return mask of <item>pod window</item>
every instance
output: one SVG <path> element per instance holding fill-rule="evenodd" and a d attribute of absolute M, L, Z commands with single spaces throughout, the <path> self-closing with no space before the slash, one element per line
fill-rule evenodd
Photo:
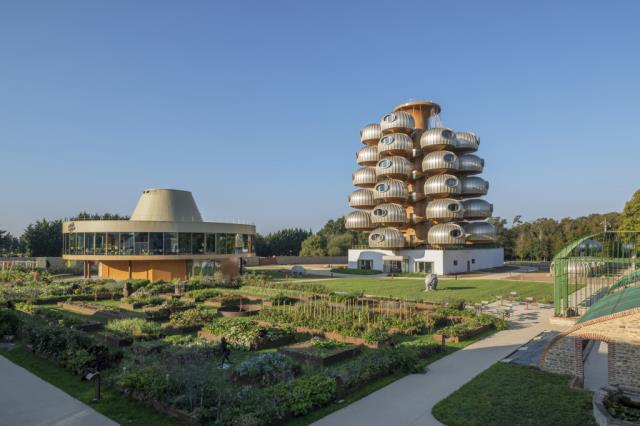
<path fill-rule="evenodd" d="M 397 118 L 395 114 L 388 114 L 383 117 L 383 121 L 388 122 L 386 123 L 391 123 L 395 121 L 396 121 Z"/>
<path fill-rule="evenodd" d="M 387 192 L 389 189 L 389 185 L 384 183 L 380 184 L 379 183 L 376 187 L 376 190 L 379 192 Z"/>
<path fill-rule="evenodd" d="M 457 180 L 453 178 L 447 178 L 445 182 L 446 186 L 452 188 L 457 186 Z"/>
<path fill-rule="evenodd" d="M 453 132 L 450 130 L 446 129 L 441 132 L 442 137 L 446 139 L 452 139 L 453 137 Z"/>
<path fill-rule="evenodd" d="M 395 140 L 393 136 L 386 136 L 382 138 L 381 142 L 385 145 L 391 145 L 394 141 Z"/>
<path fill-rule="evenodd" d="M 378 166 L 381 168 L 385 168 L 383 169 L 389 168 L 392 164 L 392 162 L 390 160 L 386 159 L 379 161 Z"/>
<path fill-rule="evenodd" d="M 376 216 L 383 217 L 387 216 L 388 212 L 386 209 L 377 208 L 379 209 L 375 209 L 373 213 Z"/>
<path fill-rule="evenodd" d="M 456 229 L 454 229 L 449 232 L 450 236 L 454 238 L 457 238 L 461 236 L 461 234 L 460 230 Z"/>
<path fill-rule="evenodd" d="M 450 163 L 454 161 L 454 157 L 453 154 L 449 154 L 449 153 L 443 156 L 444 161 L 448 163 Z"/>
<path fill-rule="evenodd" d="M 448 205 L 448 210 L 453 212 L 457 212 L 460 209 L 458 204 L 456 203 L 452 203 Z"/>
<path fill-rule="evenodd" d="M 385 238 L 384 235 L 380 234 L 372 234 L 371 236 L 371 240 L 376 242 L 380 242 L 384 241 Z"/>

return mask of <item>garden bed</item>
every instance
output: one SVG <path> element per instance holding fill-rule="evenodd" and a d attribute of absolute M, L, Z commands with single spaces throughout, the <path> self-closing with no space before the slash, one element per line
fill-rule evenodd
<path fill-rule="evenodd" d="M 96 305 L 84 303 L 72 302 L 59 302 L 57 306 L 65 310 L 83 315 L 92 316 L 98 316 L 109 319 L 113 319 L 122 318 L 122 316 L 119 312 L 112 310 L 100 305 Z"/>
<path fill-rule="evenodd" d="M 295 336 L 286 336 L 273 340 L 259 340 L 251 344 L 250 350 L 260 350 L 271 349 L 290 344 L 295 340 Z M 208 341 L 218 343 L 223 336 L 215 334 L 203 329 L 198 332 L 198 337 Z"/>
<path fill-rule="evenodd" d="M 437 333 L 432 334 L 432 339 L 437 342 L 441 342 L 444 335 L 447 342 L 452 343 L 458 343 L 469 339 L 479 334 L 483 333 L 492 329 L 493 327 L 490 325 L 484 325 L 468 330 L 464 334 L 458 335 L 445 335 Z"/>
<path fill-rule="evenodd" d="M 121 302 L 119 305 L 119 308 L 132 311 L 143 307 L 144 305 L 145 307 L 144 303 L 140 302 L 128 303 Z"/>
<path fill-rule="evenodd" d="M 261 309 L 261 306 L 251 305 L 243 305 L 241 309 L 239 306 L 225 306 L 218 308 L 217 312 L 220 316 L 225 317 L 241 317 L 252 316 L 258 314 Z"/>
<path fill-rule="evenodd" d="M 116 334 L 110 333 L 96 333 L 95 337 L 97 341 L 105 344 L 114 346 L 119 347 L 124 347 L 129 346 L 133 344 L 133 338 L 126 336 L 121 336 Z"/>
<path fill-rule="evenodd" d="M 360 353 L 360 347 L 356 345 L 335 344 L 334 346 L 328 346 L 324 347 L 316 345 L 314 341 L 307 341 L 287 346 L 281 347 L 277 350 L 286 355 L 299 362 L 322 367 L 334 364 L 356 356 Z"/>

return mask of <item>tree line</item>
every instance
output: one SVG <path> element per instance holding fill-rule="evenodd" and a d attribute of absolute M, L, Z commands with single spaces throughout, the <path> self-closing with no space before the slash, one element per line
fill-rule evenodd
<path fill-rule="evenodd" d="M 637 190 L 626 204 L 623 211 L 561 219 L 541 218 L 530 221 L 523 221 L 519 215 L 510 220 L 498 216 L 488 220 L 496 226 L 498 236 L 497 245 L 504 247 L 506 259 L 548 261 L 562 248 L 571 242 L 584 236 L 607 230 L 640 231 L 640 190 Z M 346 230 L 344 217 L 329 220 L 318 232 L 296 228 L 283 229 L 266 235 L 256 234 L 255 248 L 257 256 L 345 256 L 350 248 L 367 244 L 367 233 Z M 0 229 L 0 255 L 5 256 L 27 255 L 32 256 L 62 256 L 62 220 L 53 220 L 41 219 L 28 226 L 19 238 L 12 235 L 8 232 Z M 128 218 L 117 214 L 92 214 L 81 212 L 73 218 L 77 220 L 90 219 L 115 220 Z"/>

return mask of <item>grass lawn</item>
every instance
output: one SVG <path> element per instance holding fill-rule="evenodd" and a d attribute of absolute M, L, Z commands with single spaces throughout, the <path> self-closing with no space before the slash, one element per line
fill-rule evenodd
<path fill-rule="evenodd" d="M 180 425 L 181 423 L 147 407 L 140 403 L 129 399 L 117 392 L 103 386 L 101 390 L 101 401 L 95 403 L 91 401 L 94 395 L 95 384 L 81 381 L 78 377 L 68 371 L 40 358 L 21 348 L 17 347 L 11 350 L 0 350 L 0 355 L 29 371 L 75 398 L 90 406 L 107 417 L 123 425 L 140 425 L 144 426 L 167 425 Z"/>
<path fill-rule="evenodd" d="M 501 363 L 497 363 L 482 373 L 448 397 L 435 405 L 432 412 L 435 418 L 448 426 L 487 425 L 499 426 L 526 425 L 544 425 L 581 426 L 596 425 L 592 412 L 592 396 L 591 392 L 572 389 L 568 387 L 569 376 L 552 374 L 530 367 Z"/>
<path fill-rule="evenodd" d="M 479 302 L 483 300 L 495 300 L 497 296 L 502 296 L 507 299 L 511 291 L 516 291 L 519 298 L 532 297 L 537 301 L 550 303 L 553 299 L 553 284 L 543 282 L 478 279 L 465 279 L 461 280 L 439 279 L 438 290 L 434 292 L 425 292 L 424 279 L 358 278 L 337 278 L 337 279 L 322 281 L 322 284 L 334 291 L 355 292 L 363 291 L 367 294 L 426 301 L 438 303 L 456 299 L 463 299 L 469 303 Z"/>

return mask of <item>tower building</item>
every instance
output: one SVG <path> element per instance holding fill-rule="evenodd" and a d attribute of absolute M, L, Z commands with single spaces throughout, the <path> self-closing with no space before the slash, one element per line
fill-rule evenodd
<path fill-rule="evenodd" d="M 409 102 L 397 106 L 393 111 L 383 115 L 379 123 L 367 124 L 360 132 L 360 140 L 365 145 L 356 152 L 356 161 L 360 167 L 352 174 L 352 184 L 358 188 L 349 195 L 349 205 L 356 210 L 346 216 L 347 229 L 369 232 L 368 247 L 349 250 L 349 267 L 363 269 L 378 269 L 388 272 L 432 272 L 440 274 L 460 273 L 503 265 L 503 249 L 495 246 L 496 228 L 485 220 L 492 215 L 493 205 L 481 198 L 488 193 L 489 183 L 478 175 L 484 171 L 485 160 L 475 154 L 480 144 L 480 138 L 471 132 L 451 130 L 442 126 L 439 115 L 442 107 L 432 102 Z"/>

